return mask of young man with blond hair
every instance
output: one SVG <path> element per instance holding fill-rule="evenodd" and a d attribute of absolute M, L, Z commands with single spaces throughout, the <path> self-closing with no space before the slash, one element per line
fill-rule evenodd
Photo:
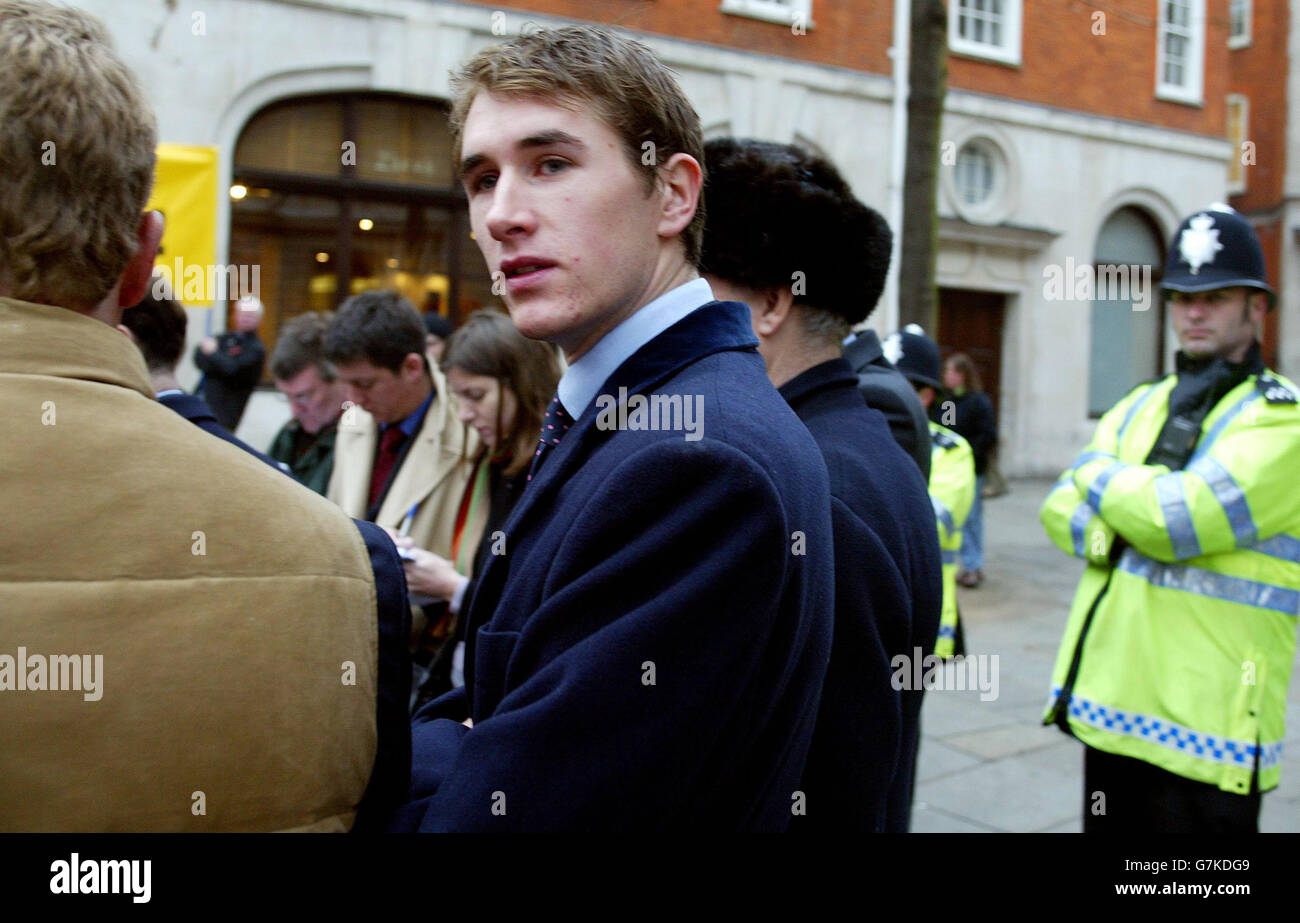
<path fill-rule="evenodd" d="M 667 69 L 643 46 L 602 29 L 572 27 L 535 32 L 476 54 L 455 79 L 455 153 L 476 239 L 521 333 L 560 345 L 569 363 L 542 429 L 530 480 L 469 603 L 465 687 L 425 706 L 414 723 L 413 800 L 393 823 L 397 830 L 782 830 L 806 805 L 799 787 L 829 655 L 833 573 L 827 472 L 811 436 L 767 380 L 745 305 L 717 301 L 699 273 L 703 144 L 697 116 Z M 650 417 L 645 407 L 683 409 Z M 699 410 L 688 427 L 683 408 Z"/>
<path fill-rule="evenodd" d="M 154 170 L 155 119 L 134 77 L 114 52 L 102 22 L 84 12 L 26 0 L 0 0 L 0 346 L 0 496 L 5 497 L 5 527 L 0 530 L 0 673 L 0 831 L 343 830 L 391 807 L 406 789 L 410 745 L 405 722 L 405 593 L 395 549 L 375 526 L 358 531 L 333 505 L 157 403 L 141 355 L 119 326 L 124 308 L 142 299 L 164 226 L 159 212 L 144 212 Z"/>

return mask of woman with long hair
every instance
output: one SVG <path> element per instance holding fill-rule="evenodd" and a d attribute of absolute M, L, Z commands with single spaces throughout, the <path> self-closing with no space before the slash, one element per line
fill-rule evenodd
<path fill-rule="evenodd" d="M 968 441 L 973 453 L 977 480 L 974 500 L 964 527 L 960 554 L 961 572 L 956 579 L 959 584 L 968 588 L 978 587 L 983 580 L 984 553 L 982 503 L 990 454 L 997 442 L 995 411 L 990 400 L 983 390 L 981 378 L 973 360 L 966 353 L 958 352 L 948 357 L 943 366 L 943 385 L 951 393 L 955 406 L 955 420 L 950 427 Z"/>
<path fill-rule="evenodd" d="M 486 308 L 471 315 L 447 340 L 440 364 L 459 406 L 459 419 L 479 432 L 482 448 L 474 463 L 474 472 L 461 503 L 459 517 L 472 518 L 476 505 L 487 503 L 486 525 L 468 576 L 458 572 L 451 562 L 424 549 L 414 548 L 410 538 L 397 538 L 398 547 L 408 550 L 405 568 L 409 592 L 447 600 L 457 623 L 454 634 L 434 658 L 414 698 L 415 707 L 463 682 L 464 611 L 473 586 L 491 555 L 494 538 L 522 493 L 547 408 L 561 374 L 554 347 L 522 336 L 507 315 Z"/>

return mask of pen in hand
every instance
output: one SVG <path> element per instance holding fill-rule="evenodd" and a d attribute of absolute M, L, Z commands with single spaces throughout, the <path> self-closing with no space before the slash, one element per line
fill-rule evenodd
<path fill-rule="evenodd" d="M 411 506 L 403 520 L 399 529 L 399 534 L 402 538 L 408 536 L 419 504 L 417 503 Z"/>
<path fill-rule="evenodd" d="M 398 536 L 402 538 L 408 537 L 419 503 L 417 502 L 410 507 L 399 528 Z M 415 559 L 414 555 L 407 549 L 399 547 L 398 552 L 399 556 L 405 561 L 410 561 Z"/>

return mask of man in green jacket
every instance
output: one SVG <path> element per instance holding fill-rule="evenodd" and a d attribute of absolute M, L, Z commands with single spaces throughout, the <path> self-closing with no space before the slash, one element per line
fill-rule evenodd
<path fill-rule="evenodd" d="M 333 467 L 335 439 L 344 396 L 344 386 L 337 381 L 334 367 L 324 356 L 321 344 L 331 316 L 317 312 L 308 312 L 294 318 L 282 327 L 271 360 L 271 371 L 276 386 L 288 399 L 293 416 L 274 438 L 268 453 L 275 460 L 287 464 L 295 478 L 323 497 L 326 493 Z"/>
<path fill-rule="evenodd" d="M 1073 604 L 1055 667 L 1044 723 L 1055 723 L 1085 744 L 1085 832 L 1237 832 L 1257 830 L 1261 793 L 1277 786 L 1300 595 L 1300 496 L 1294 483 L 1300 455 L 1300 413 L 1295 386 L 1264 367 L 1256 332 L 1275 297 L 1266 280 L 1262 251 L 1251 224 L 1227 206 L 1214 205 L 1185 219 L 1172 241 L 1162 284 L 1181 346 L 1176 373 L 1138 386 L 1101 418 L 1093 441 L 1060 478 L 1042 507 L 1041 519 L 1054 544 L 1088 563 Z"/>

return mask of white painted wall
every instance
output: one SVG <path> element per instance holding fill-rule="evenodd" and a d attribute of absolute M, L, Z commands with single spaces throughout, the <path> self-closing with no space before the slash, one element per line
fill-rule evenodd
<path fill-rule="evenodd" d="M 945 244 L 941 249 L 937 281 L 945 286 L 1003 291 L 1011 296 L 1004 325 L 1001 416 L 1002 466 L 1007 474 L 1053 476 L 1061 471 L 1090 438 L 1096 423 L 1087 417 L 1091 305 L 1044 299 L 1044 267 L 1071 259 L 1077 264 L 1090 264 L 1101 226 L 1113 211 L 1128 204 L 1144 209 L 1155 221 L 1167 243 L 1184 215 L 1226 195 L 1223 164 L 1230 151 L 1226 141 L 950 90 L 942 135 L 960 145 L 969 137 L 983 135 L 997 142 L 1008 156 L 1012 188 L 1007 192 L 1012 205 L 1001 221 L 1054 234 L 1041 250 L 984 244 Z M 960 217 L 950 175 L 942 180 L 938 212 L 945 217 Z"/>

